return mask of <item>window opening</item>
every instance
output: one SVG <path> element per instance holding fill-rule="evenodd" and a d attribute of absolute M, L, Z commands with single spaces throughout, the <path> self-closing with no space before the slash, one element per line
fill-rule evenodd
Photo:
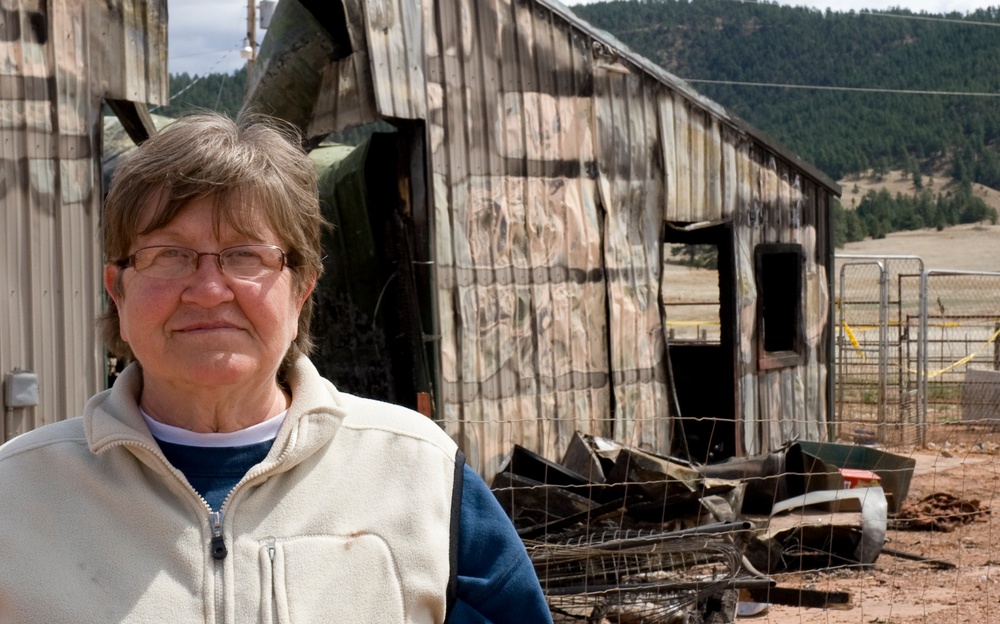
<path fill-rule="evenodd" d="M 758 336 L 759 368 L 765 369 L 799 365 L 802 361 L 802 301 L 803 255 L 801 246 L 796 244 L 767 244 L 756 247 L 755 260 L 758 291 Z"/>

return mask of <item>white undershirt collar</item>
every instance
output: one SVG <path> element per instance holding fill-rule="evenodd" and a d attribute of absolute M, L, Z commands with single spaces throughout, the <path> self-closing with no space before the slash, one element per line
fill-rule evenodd
<path fill-rule="evenodd" d="M 229 432 L 196 432 L 186 429 L 165 424 L 155 420 L 151 417 L 140 407 L 140 412 L 150 431 L 156 439 L 164 442 L 182 445 L 200 447 L 231 447 L 251 445 L 275 439 L 280 428 L 287 414 L 286 410 L 262 422 L 240 430 Z"/>

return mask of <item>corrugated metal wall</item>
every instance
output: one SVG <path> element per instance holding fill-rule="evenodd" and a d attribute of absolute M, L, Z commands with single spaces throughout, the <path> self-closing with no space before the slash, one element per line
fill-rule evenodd
<path fill-rule="evenodd" d="M 827 406 L 827 379 L 829 359 L 829 261 L 832 242 L 829 228 L 830 192 L 779 160 L 758 144 L 745 153 L 738 166 L 737 225 L 733 230 L 737 280 L 737 328 L 740 350 L 737 364 L 739 401 L 743 408 L 743 447 L 748 454 L 770 451 L 795 438 L 818 440 L 826 438 Z M 804 253 L 802 309 L 804 325 L 805 361 L 802 365 L 758 370 L 757 303 L 753 250 L 761 243 L 789 243 L 801 245 Z"/>
<path fill-rule="evenodd" d="M 839 192 L 835 184 L 666 72 L 580 20 L 563 7 L 540 0 L 443 0 L 422 3 L 422 13 L 403 0 L 356 0 L 344 4 L 352 54 L 327 65 L 342 82 L 325 79 L 310 119 L 297 121 L 312 130 L 340 129 L 362 118 L 426 119 L 437 315 L 441 365 L 436 414 L 482 474 L 493 474 L 514 442 L 558 460 L 577 429 L 668 452 L 671 442 L 670 399 L 660 298 L 664 222 L 731 224 L 736 318 L 730 320 L 737 343 L 734 368 L 717 374 L 733 376 L 742 451 L 767 451 L 796 433 L 819 434 L 825 415 L 828 299 L 827 284 L 829 194 Z M 805 256 L 804 305 L 809 335 L 806 364 L 758 373 L 754 247 L 761 242 L 801 243 Z M 376 111 L 347 107 L 348 93 L 356 93 Z M 263 101 L 272 96 L 264 89 L 253 95 Z M 370 73 L 358 69 L 368 58 Z"/>
<path fill-rule="evenodd" d="M 770 450 L 797 434 L 817 434 L 824 418 L 827 295 L 824 245 L 817 246 L 816 222 L 825 222 L 827 190 L 803 178 L 719 109 L 661 70 L 642 63 L 611 42 L 579 28 L 555 7 L 528 1 L 439 1 L 427 41 L 429 112 L 437 226 L 438 298 L 441 324 L 443 421 L 481 471 L 491 475 L 514 442 L 558 459 L 576 429 L 668 452 L 671 432 L 662 325 L 658 303 L 662 222 L 738 221 L 734 230 L 737 270 L 739 352 L 737 402 L 743 406 L 745 451 Z M 806 300 L 812 337 L 806 365 L 757 374 L 754 245 L 764 241 L 803 243 L 807 260 Z M 373 71 L 375 81 L 404 88 L 389 75 Z M 763 216 L 750 223 L 754 210 Z"/>
<path fill-rule="evenodd" d="M 104 386 L 104 361 L 93 323 L 101 308 L 101 257 L 98 237 L 101 200 L 101 98 L 163 103 L 168 97 L 166 62 L 167 0 L 49 1 L 5 1 L 0 12 L 0 241 L 4 267 L 0 273 L 0 286 L 4 295 L 0 308 L 0 375 L 17 368 L 33 370 L 39 377 L 40 399 L 38 407 L 4 412 L 6 437 L 81 413 L 84 400 Z"/>

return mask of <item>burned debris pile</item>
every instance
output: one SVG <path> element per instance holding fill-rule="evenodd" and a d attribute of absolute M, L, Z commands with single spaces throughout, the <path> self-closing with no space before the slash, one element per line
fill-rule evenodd
<path fill-rule="evenodd" d="M 771 576 L 783 572 L 847 565 L 870 565 L 875 561 L 885 540 L 887 514 L 898 510 L 912 476 L 912 461 L 869 449 L 797 442 L 767 456 L 735 459 L 720 464 L 699 465 L 577 432 L 559 463 L 515 445 L 490 485 L 524 541 L 556 621 L 608 623 L 731 622 L 741 608 L 763 602 L 825 608 L 851 608 L 850 594 L 778 587 Z M 886 478 L 865 469 L 874 459 L 856 455 L 871 452 Z"/>
<path fill-rule="evenodd" d="M 602 439 L 576 434 L 560 464 L 515 445 L 491 486 L 526 544 L 556 621 L 617 622 L 731 622 L 740 586 L 769 586 L 770 580 L 745 563 L 745 551 L 753 526 L 736 518 L 742 490 L 740 483 L 705 478 L 690 465 Z"/>

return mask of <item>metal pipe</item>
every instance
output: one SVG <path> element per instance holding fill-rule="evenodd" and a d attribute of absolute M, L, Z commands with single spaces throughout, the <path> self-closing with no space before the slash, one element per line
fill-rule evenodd
<path fill-rule="evenodd" d="M 888 351 L 888 273 L 883 263 L 879 262 L 880 273 L 879 278 L 879 316 L 878 375 L 878 418 L 879 440 L 884 444 L 887 440 L 886 404 L 888 398 L 887 385 L 888 368 L 887 363 Z"/>

